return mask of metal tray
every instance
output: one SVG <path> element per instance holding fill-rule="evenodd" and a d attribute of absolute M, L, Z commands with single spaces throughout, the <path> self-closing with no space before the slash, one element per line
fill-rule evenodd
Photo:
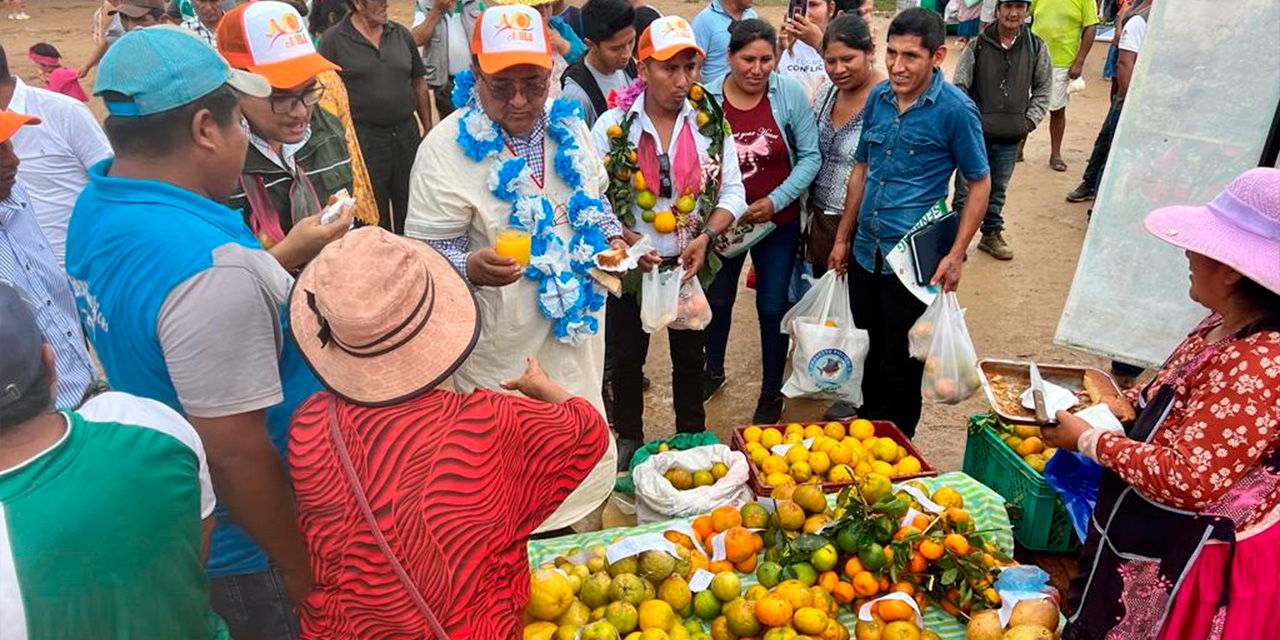
<path fill-rule="evenodd" d="M 1018 404 L 1012 407 L 998 400 L 993 378 L 1012 380 L 1017 395 L 1030 386 L 1030 362 L 983 358 L 979 360 L 978 367 L 981 383 L 991 407 L 1000 418 L 1007 423 L 1036 425 L 1034 412 Z M 1073 412 L 1092 405 L 1083 387 L 1084 372 L 1094 371 L 1103 375 L 1118 395 L 1122 391 L 1111 376 L 1104 371 L 1092 367 L 1037 363 L 1043 379 L 1076 393 L 1081 402 L 1072 408 Z"/>

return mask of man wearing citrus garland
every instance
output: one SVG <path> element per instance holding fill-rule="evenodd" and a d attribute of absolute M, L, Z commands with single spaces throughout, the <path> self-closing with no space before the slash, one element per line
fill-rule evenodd
<path fill-rule="evenodd" d="M 614 211 L 626 227 L 628 241 L 647 234 L 665 267 L 683 266 L 686 278 L 697 276 L 704 287 L 709 286 L 720 263 L 710 249 L 748 208 L 734 144 L 719 105 L 696 81 L 704 53 L 697 45 L 690 25 L 678 15 L 655 20 L 640 36 L 638 50 L 640 79 L 619 94 L 616 106 L 599 118 L 592 132 L 610 175 L 609 197 Z M 618 302 L 614 385 L 614 421 L 622 457 L 643 440 L 642 371 L 650 340 L 642 328 L 636 276 L 624 280 L 624 293 Z M 705 332 L 683 330 L 669 332 L 676 425 L 678 432 L 701 432 L 705 427 L 702 390 Z"/>
<path fill-rule="evenodd" d="M 590 274 L 595 254 L 612 247 L 625 248 L 621 227 L 602 197 L 608 182 L 576 100 L 559 99 L 546 106 L 552 63 L 549 39 L 540 13 L 525 5 L 490 6 L 476 23 L 472 40 L 472 68 L 455 76 L 454 102 L 458 109 L 432 129 L 418 150 L 411 178 L 406 236 L 426 241 L 446 256 L 475 288 L 482 326 L 473 352 L 454 374 L 455 388 L 466 393 L 478 387 L 498 390 L 503 382 L 521 377 L 526 357 L 536 356 L 549 377 L 573 395 L 583 397 L 604 414 L 600 383 L 603 373 L 603 308 L 607 292 Z M 600 505 L 613 489 L 616 458 L 613 445 L 574 493 L 537 530 L 543 532 L 570 526 Z"/>

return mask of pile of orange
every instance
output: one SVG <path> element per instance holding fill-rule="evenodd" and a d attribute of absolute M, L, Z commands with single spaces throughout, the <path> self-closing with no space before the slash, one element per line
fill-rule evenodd
<path fill-rule="evenodd" d="M 692 526 L 701 546 L 700 553 L 712 554 L 712 537 L 723 534 L 727 559 L 709 563 L 708 570 L 714 573 L 725 571 L 736 571 L 748 574 L 756 569 L 759 553 L 763 548 L 763 537 L 748 528 L 764 528 L 768 522 L 769 513 L 762 505 L 753 501 L 740 508 L 724 505 L 716 508 L 709 514 L 700 516 L 693 521 Z"/>

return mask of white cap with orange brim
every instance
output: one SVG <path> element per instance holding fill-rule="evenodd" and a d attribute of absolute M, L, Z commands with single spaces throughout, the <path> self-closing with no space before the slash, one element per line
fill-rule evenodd
<path fill-rule="evenodd" d="M 226 13 L 218 25 L 218 51 L 233 67 L 246 70 L 264 77 L 275 89 L 287 89 L 301 85 L 322 72 L 339 69 L 338 65 L 318 54 L 301 16 L 291 5 L 271 0 L 264 0 L 241 5 Z"/>
<path fill-rule="evenodd" d="M 697 43 L 690 25 L 685 19 L 679 16 L 666 16 L 653 21 L 640 36 L 638 46 L 638 59 L 642 61 L 651 58 L 659 60 L 667 60 L 685 50 L 693 50 L 702 55 L 706 54 Z"/>
<path fill-rule="evenodd" d="M 552 69 L 552 58 L 549 38 L 540 13 L 531 7 L 523 5 L 503 5 L 488 8 L 475 24 L 472 42 L 472 53 L 476 56 L 482 71 L 487 74 L 493 74 L 516 65 L 532 65 L 547 69 Z"/>

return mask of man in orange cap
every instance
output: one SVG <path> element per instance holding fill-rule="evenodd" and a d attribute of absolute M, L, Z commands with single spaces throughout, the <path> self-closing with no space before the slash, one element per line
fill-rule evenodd
<path fill-rule="evenodd" d="M 353 188 L 351 161 L 341 121 L 317 105 L 325 90 L 315 76 L 339 67 L 317 53 L 300 14 L 290 4 L 267 0 L 241 5 L 227 13 L 218 26 L 218 49 L 231 66 L 261 75 L 272 85 L 272 94 L 265 98 L 245 97 L 240 104 L 249 127 L 249 144 L 243 171 L 228 206 L 242 209 L 247 223 L 263 245 L 288 270 L 300 269 L 326 245 L 345 233 L 352 221 L 351 207 L 345 205 L 335 219 L 322 222 L 320 215 L 332 196 Z"/>
<path fill-rule="evenodd" d="M 612 206 L 630 236 L 648 235 L 665 268 L 682 267 L 685 279 L 697 277 L 704 287 L 710 285 L 720 264 L 711 249 L 748 209 L 734 142 L 717 101 L 696 81 L 704 55 L 688 22 L 678 16 L 667 16 L 650 23 L 638 40 L 638 72 L 644 83 L 637 95 L 634 87 L 621 93 L 616 107 L 601 115 L 592 130 L 598 152 L 613 158 L 632 157 L 631 167 L 614 163 L 608 167 L 615 180 L 610 193 L 623 195 Z M 616 361 L 613 374 L 614 414 L 620 453 L 631 449 L 644 441 L 642 372 L 649 346 L 649 334 L 641 322 L 641 305 L 635 291 L 625 292 L 614 303 Z M 669 331 L 676 431 L 698 433 L 706 429 L 703 404 L 704 330 Z M 629 181 L 632 166 L 643 178 Z"/>
<path fill-rule="evenodd" d="M 603 307 L 607 293 L 590 274 L 594 254 L 611 247 L 625 248 L 620 226 L 603 199 L 607 179 L 576 101 L 560 99 L 547 106 L 553 56 L 544 21 L 535 9 L 521 5 L 490 6 L 476 23 L 472 40 L 473 66 L 456 77 L 460 107 L 431 131 L 418 150 L 411 182 L 406 235 L 429 242 L 444 254 L 477 289 L 482 327 L 475 349 L 453 376 L 458 390 L 499 389 L 502 381 L 520 377 L 525 357 L 536 357 L 552 380 L 604 412 L 600 383 L 603 373 Z M 611 493 L 617 460 L 612 446 L 575 492 L 538 529 L 544 531 L 567 527 L 594 510 Z"/>

